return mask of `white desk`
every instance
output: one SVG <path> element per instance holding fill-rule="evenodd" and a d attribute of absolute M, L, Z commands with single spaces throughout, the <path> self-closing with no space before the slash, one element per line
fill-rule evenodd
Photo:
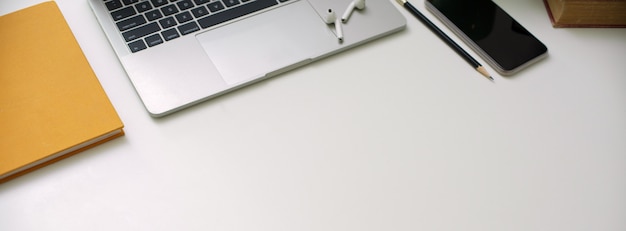
<path fill-rule="evenodd" d="M 626 230 L 626 29 L 555 29 L 550 25 L 542 1 L 496 1 L 549 47 L 549 57 L 513 77 L 501 77 L 488 66 L 495 79 L 495 84 L 482 77 L 417 20 L 398 6 L 409 22 L 405 31 L 179 112 L 161 119 L 153 119 L 147 114 L 99 27 L 85 0 L 57 0 L 84 51 L 125 125 L 125 136 L 4 184 L 0 185 L 0 230 L 214 230 L 300 230 L 477 230 L 569 230 Z M 37 3 L 41 0 L 0 0 L 0 15 Z M 422 0 L 413 0 L 414 4 L 445 31 L 450 32 L 424 9 Z"/>

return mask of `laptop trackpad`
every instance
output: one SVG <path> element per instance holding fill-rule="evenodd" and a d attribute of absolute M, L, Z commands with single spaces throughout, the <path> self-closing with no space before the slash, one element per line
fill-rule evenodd
<path fill-rule="evenodd" d="M 246 19 L 199 34 L 197 38 L 208 55 L 213 62 L 224 79 L 229 84 L 237 84 L 265 76 L 269 73 L 275 72 L 309 60 L 339 45 L 336 37 L 307 1 L 302 0 Z"/>

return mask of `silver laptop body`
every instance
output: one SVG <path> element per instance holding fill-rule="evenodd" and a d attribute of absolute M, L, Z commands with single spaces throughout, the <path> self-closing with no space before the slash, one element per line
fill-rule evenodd
<path fill-rule="evenodd" d="M 332 8 L 340 18 L 352 0 L 175 0 L 88 0 L 102 28 L 147 110 L 152 116 L 159 117 L 238 88 L 292 69 L 341 51 L 403 29 L 407 22 L 389 0 L 367 0 L 365 9 L 354 11 L 348 21 L 342 24 L 344 39 L 339 41 L 336 34 L 335 26 L 324 23 L 327 10 Z M 218 8 L 233 5 L 241 8 L 234 19 L 230 20 L 233 16 L 224 16 Z M 227 21 L 218 24 L 213 21 L 216 17 L 218 22 Z"/>

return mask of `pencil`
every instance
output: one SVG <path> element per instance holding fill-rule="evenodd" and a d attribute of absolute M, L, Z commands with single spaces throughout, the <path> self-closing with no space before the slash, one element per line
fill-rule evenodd
<path fill-rule="evenodd" d="M 471 65 L 480 73 L 484 76 L 492 81 L 494 80 L 483 66 L 471 56 L 457 44 L 435 25 L 429 20 L 421 13 L 410 3 L 406 0 L 396 0 L 401 5 L 417 18 L 424 24 L 434 33 L 459 55 Z"/>

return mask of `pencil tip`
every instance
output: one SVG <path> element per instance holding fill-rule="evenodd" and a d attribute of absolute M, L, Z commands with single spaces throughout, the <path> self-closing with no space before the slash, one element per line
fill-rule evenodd
<path fill-rule="evenodd" d="M 493 77 L 491 77 L 491 76 L 483 66 L 479 66 L 475 69 L 484 76 L 492 81 L 494 81 Z"/>

